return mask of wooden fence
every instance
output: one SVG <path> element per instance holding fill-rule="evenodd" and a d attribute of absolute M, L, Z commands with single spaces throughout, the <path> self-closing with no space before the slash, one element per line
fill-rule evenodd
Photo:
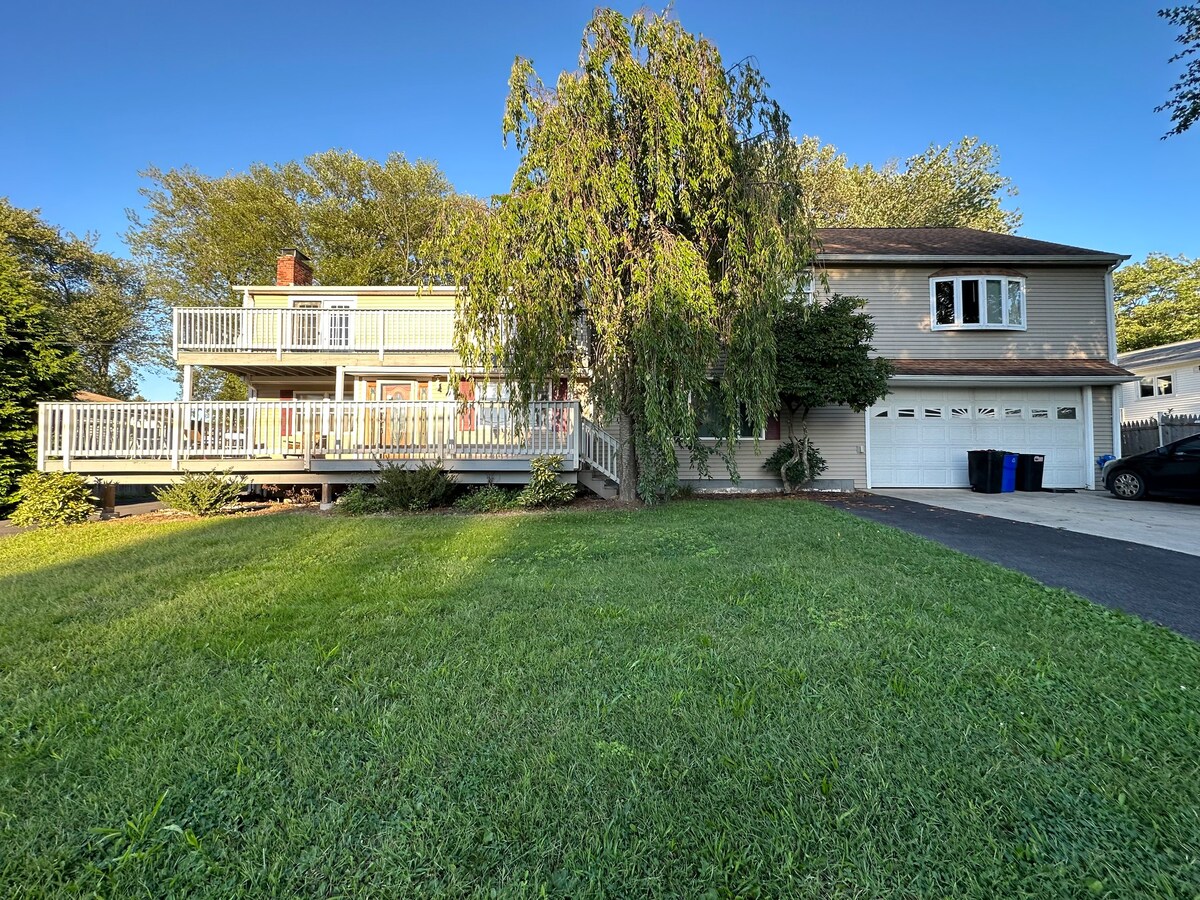
<path fill-rule="evenodd" d="M 1159 414 L 1158 418 L 1129 421 L 1121 424 L 1122 455 L 1131 455 L 1148 451 L 1168 443 L 1196 434 L 1200 434 L 1200 414 L 1193 413 L 1180 415 Z"/>

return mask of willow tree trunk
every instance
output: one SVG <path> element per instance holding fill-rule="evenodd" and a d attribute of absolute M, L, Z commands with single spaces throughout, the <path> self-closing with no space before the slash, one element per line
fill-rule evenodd
<path fill-rule="evenodd" d="M 622 410 L 617 417 L 619 435 L 618 498 L 620 502 L 633 502 L 637 501 L 638 470 L 633 429 L 633 416 Z"/>

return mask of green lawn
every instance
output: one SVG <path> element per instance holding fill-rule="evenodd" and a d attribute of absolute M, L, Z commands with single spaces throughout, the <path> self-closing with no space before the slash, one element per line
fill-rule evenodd
<path fill-rule="evenodd" d="M 113 523 L 0 538 L 0 897 L 96 891 L 106 896 L 765 896 L 1196 897 L 1200 887 L 1200 645 L 930 543 L 807 502 L 681 502 L 664 508 L 532 515 L 344 519 L 295 514 L 162 524 Z"/>

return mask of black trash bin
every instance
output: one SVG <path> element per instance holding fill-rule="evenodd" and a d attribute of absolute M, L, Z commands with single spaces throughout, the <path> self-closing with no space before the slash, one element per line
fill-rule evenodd
<path fill-rule="evenodd" d="M 1016 478 L 1016 490 L 1021 491 L 1038 492 L 1042 490 L 1045 460 L 1044 455 L 1036 454 L 1018 454 Z"/>
<path fill-rule="evenodd" d="M 1005 458 L 1011 454 L 998 450 L 968 450 L 968 476 L 970 485 L 973 491 L 987 493 L 1000 493 L 1004 491 L 1004 480 Z"/>

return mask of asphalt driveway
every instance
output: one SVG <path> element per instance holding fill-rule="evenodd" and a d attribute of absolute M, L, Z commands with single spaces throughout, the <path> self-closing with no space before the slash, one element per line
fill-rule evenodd
<path fill-rule="evenodd" d="M 922 536 L 964 553 L 1028 574 L 1046 585 L 1065 588 L 1101 604 L 1159 623 L 1195 640 L 1200 640 L 1200 557 L 1152 546 L 924 504 L 894 497 L 860 494 L 842 498 L 829 498 L 826 502 L 853 514 Z"/>

